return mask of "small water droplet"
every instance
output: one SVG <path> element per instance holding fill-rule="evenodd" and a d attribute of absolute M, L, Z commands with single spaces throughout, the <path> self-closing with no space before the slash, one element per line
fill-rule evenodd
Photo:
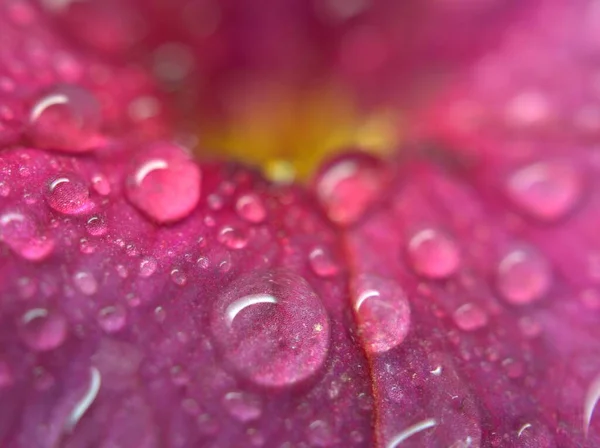
<path fill-rule="evenodd" d="M 170 371 L 171 378 L 174 384 L 178 386 L 183 386 L 189 383 L 190 377 L 187 371 L 183 367 L 176 365 L 171 368 Z"/>
<path fill-rule="evenodd" d="M 166 318 L 166 312 L 163 307 L 159 306 L 155 308 L 154 313 L 155 318 L 157 322 L 162 323 Z"/>
<path fill-rule="evenodd" d="M 94 190 L 99 194 L 103 196 L 110 194 L 111 190 L 110 184 L 108 180 L 103 174 L 97 174 L 92 177 L 92 186 Z"/>
<path fill-rule="evenodd" d="M 516 171 L 509 178 L 507 184 L 507 193 L 511 201 L 532 217 L 545 221 L 554 221 L 563 217 L 573 209 L 583 194 L 583 184 L 582 173 L 572 165 L 565 162 L 553 161 L 544 161 L 527 166 Z"/>
<path fill-rule="evenodd" d="M 407 250 L 410 261 L 413 268 L 417 273 L 425 277 L 436 279 L 446 278 L 454 274 L 460 266 L 460 256 L 458 247 L 455 241 L 450 236 L 439 230 L 431 228 L 426 228 L 416 233 L 410 240 L 408 244 Z"/>
<path fill-rule="evenodd" d="M 243 423 L 251 421 L 259 418 L 262 412 L 260 399 L 256 396 L 245 392 L 229 392 L 224 397 L 223 404 L 231 416 Z"/>
<path fill-rule="evenodd" d="M 21 317 L 19 328 L 19 333 L 23 341 L 32 349 L 38 351 L 47 351 L 52 350 L 62 345 L 66 338 L 67 334 L 67 321 L 62 315 L 43 308 L 36 308 L 28 311 Z"/>
<path fill-rule="evenodd" d="M 199 167 L 182 149 L 172 144 L 162 143 L 150 147 L 139 156 L 130 170 L 126 185 L 126 195 L 130 202 L 152 219 L 160 223 L 179 221 L 189 215 L 197 205 L 200 197 L 201 175 Z"/>
<path fill-rule="evenodd" d="M 502 296 L 507 301 L 513 304 L 528 304 L 541 298 L 546 294 L 550 287 L 551 281 L 551 274 L 550 267 L 546 260 L 536 251 L 532 249 L 521 248 L 513 250 L 506 254 L 499 264 L 497 272 L 497 280 L 498 288 Z"/>
<path fill-rule="evenodd" d="M 266 209 L 262 200 L 257 194 L 252 193 L 248 193 L 239 197 L 236 202 L 236 210 L 240 217 L 250 223 L 262 223 L 266 217 Z"/>
<path fill-rule="evenodd" d="M 224 205 L 224 202 L 222 197 L 218 195 L 213 193 L 214 194 L 210 194 L 207 198 L 207 203 L 210 209 L 214 211 L 217 211 L 222 209 Z"/>
<path fill-rule="evenodd" d="M 316 275 L 323 277 L 328 277 L 335 276 L 339 272 L 339 268 L 333 259 L 330 253 L 326 249 L 318 247 L 312 250 L 309 255 L 309 261 L 311 268 Z"/>
<path fill-rule="evenodd" d="M 224 226 L 219 232 L 217 238 L 222 244 L 231 249 L 242 249 L 246 246 L 248 242 L 248 238 L 242 230 L 228 226 Z"/>
<path fill-rule="evenodd" d="M 79 214 L 90 211 L 94 205 L 89 196 L 89 190 L 85 182 L 74 174 L 67 173 L 50 178 L 47 184 L 46 200 L 51 208 L 61 213 L 71 215 Z"/>
<path fill-rule="evenodd" d="M 227 358 L 240 374 L 259 384 L 273 387 L 291 385 L 312 375 L 324 364 L 329 348 L 329 318 L 319 298 L 303 278 L 284 270 L 279 270 L 258 274 L 249 274 L 233 282 L 216 300 L 211 318 L 212 331 L 216 341 Z"/>
<path fill-rule="evenodd" d="M 81 238 L 79 242 L 79 248 L 81 252 L 82 253 L 87 254 L 91 254 L 95 252 L 97 248 L 96 244 L 92 242 L 85 238 Z"/>
<path fill-rule="evenodd" d="M 340 225 L 349 225 L 360 219 L 371 205 L 379 196 L 385 184 L 381 160 L 371 155 L 363 153 L 351 153 L 339 157 L 324 167 L 317 176 L 314 183 L 314 189 L 320 201 L 331 220 Z"/>
<path fill-rule="evenodd" d="M 315 420 L 309 425 L 307 433 L 308 438 L 312 446 L 321 447 L 327 447 L 332 445 L 335 441 L 335 437 L 333 432 L 329 424 L 322 420 Z"/>
<path fill-rule="evenodd" d="M 408 301 L 403 291 L 395 282 L 370 275 L 363 275 L 357 279 L 353 296 L 355 312 L 360 334 L 368 351 L 375 353 L 382 353 L 388 351 L 402 343 L 408 334 L 410 326 L 410 309 Z"/>
<path fill-rule="evenodd" d="M 176 284 L 180 286 L 184 286 L 187 282 L 187 277 L 185 273 L 181 270 L 176 268 L 172 269 L 170 274 L 172 281 Z"/>
<path fill-rule="evenodd" d="M 91 273 L 83 271 L 79 271 L 73 276 L 73 280 L 75 285 L 79 291 L 86 295 L 92 295 L 96 293 L 98 288 L 97 282 L 95 278 Z"/>
<path fill-rule="evenodd" d="M 102 216 L 96 215 L 98 216 L 93 216 L 88 219 L 86 223 L 86 227 L 87 231 L 90 235 L 96 236 L 100 236 L 105 234 L 108 230 L 108 226 L 105 220 Z"/>
<path fill-rule="evenodd" d="M 4 197 L 8 197 L 10 193 L 11 190 L 9 184 L 3 181 L 0 181 L 0 196 Z"/>
<path fill-rule="evenodd" d="M 142 258 L 139 265 L 139 273 L 140 277 L 144 278 L 148 278 L 156 271 L 158 264 L 157 259 L 151 256 L 147 256 Z"/>
<path fill-rule="evenodd" d="M 209 258 L 204 256 L 200 256 L 197 260 L 196 263 L 198 267 L 202 269 L 206 269 L 210 266 L 210 262 Z"/>
<path fill-rule="evenodd" d="M 119 331 L 125 326 L 126 322 L 126 311 L 124 307 L 117 304 L 118 305 L 110 306 L 106 307 L 100 310 L 97 317 L 98 322 L 100 326 L 105 332 L 111 334 Z"/>
<path fill-rule="evenodd" d="M 100 106 L 93 94 L 84 88 L 73 85 L 60 85 L 42 93 L 33 105 L 29 113 L 29 124 L 27 133 L 35 147 L 43 149 L 52 149 L 71 152 L 83 152 L 92 150 L 100 144 L 100 140 L 98 132 L 101 124 L 101 115 Z"/>
<path fill-rule="evenodd" d="M 453 314 L 454 321 L 459 328 L 464 331 L 475 331 L 487 325 L 488 321 L 488 317 L 484 310 L 476 304 L 467 303 L 459 307 Z"/>
<path fill-rule="evenodd" d="M 42 233 L 42 230 L 30 215 L 16 211 L 8 211 L 0 216 L 0 240 L 6 244 L 18 255 L 30 261 L 41 261 L 50 255 L 54 249 L 54 241 Z"/>

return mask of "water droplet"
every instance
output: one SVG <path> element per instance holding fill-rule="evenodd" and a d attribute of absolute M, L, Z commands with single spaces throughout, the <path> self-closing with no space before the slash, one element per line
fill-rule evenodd
<path fill-rule="evenodd" d="M 126 185 L 126 195 L 130 202 L 151 218 L 160 223 L 172 222 L 180 220 L 188 216 L 197 205 L 200 197 L 201 179 L 200 169 L 194 161 L 180 148 L 172 144 L 164 143 L 155 145 L 147 149 L 137 160 L 130 171 Z"/>
<path fill-rule="evenodd" d="M 86 225 L 87 232 L 91 235 L 95 236 L 99 236 L 103 235 L 107 232 L 108 228 L 107 224 L 105 220 L 102 216 L 92 216 L 87 220 Z"/>
<path fill-rule="evenodd" d="M 362 153 L 351 153 L 338 158 L 324 167 L 315 179 L 314 187 L 318 198 L 325 209 L 330 219 L 339 225 L 349 225 L 359 220 L 380 194 L 385 184 L 384 176 L 382 176 L 382 162 L 373 156 Z"/>
<path fill-rule="evenodd" d="M 20 338 L 32 349 L 38 351 L 47 351 L 52 350 L 60 346 L 65 341 L 67 334 L 67 321 L 62 315 L 42 308 L 37 308 L 30 310 L 23 315 L 20 321 L 19 330 Z"/>
<path fill-rule="evenodd" d="M 110 194 L 111 190 L 110 184 L 108 180 L 103 174 L 97 174 L 92 177 L 92 186 L 95 191 L 99 194 L 103 196 Z"/>
<path fill-rule="evenodd" d="M 573 166 L 565 162 L 553 161 L 545 161 L 536 163 L 520 169 L 509 177 L 507 185 L 507 193 L 512 202 L 534 218 L 546 221 L 554 221 L 561 218 L 571 211 L 581 198 L 583 191 L 583 184 L 582 173 Z"/>
<path fill-rule="evenodd" d="M 178 269 L 172 269 L 170 274 L 172 281 L 176 284 L 180 286 L 184 286 L 187 282 L 187 277 L 185 273 L 182 270 Z"/>
<path fill-rule="evenodd" d="M 546 260 L 538 252 L 531 249 L 522 248 L 513 250 L 504 256 L 498 266 L 497 277 L 497 282 L 498 288 L 502 296 L 509 302 L 513 304 L 528 304 L 543 297 L 550 288 L 551 280 L 551 274 L 550 267 Z"/>
<path fill-rule="evenodd" d="M 332 445 L 335 441 L 335 437 L 333 432 L 329 424 L 322 420 L 315 420 L 309 425 L 307 435 L 310 442 L 311 446 L 322 447 L 327 447 Z"/>
<path fill-rule="evenodd" d="M 468 303 L 459 307 L 453 314 L 454 321 L 461 330 L 468 331 L 474 331 L 484 327 L 488 322 L 488 317 L 484 310 L 477 305 Z"/>
<path fill-rule="evenodd" d="M 189 383 L 190 377 L 187 371 L 183 367 L 176 365 L 171 368 L 170 371 L 171 378 L 174 384 L 178 386 L 183 386 Z"/>
<path fill-rule="evenodd" d="M 114 333 L 119 331 L 125 326 L 126 322 L 126 311 L 124 307 L 117 304 L 117 305 L 105 307 L 98 314 L 97 319 L 100 326 L 106 333 Z"/>
<path fill-rule="evenodd" d="M 92 242 L 85 238 L 81 238 L 79 242 L 79 248 L 82 253 L 86 254 L 90 254 L 95 252 L 97 248 L 96 244 Z"/>
<path fill-rule="evenodd" d="M 214 194 L 210 194 L 207 198 L 207 203 L 210 209 L 214 211 L 217 211 L 222 209 L 224 205 L 224 202 L 222 197 L 218 195 L 213 193 Z"/>
<path fill-rule="evenodd" d="M 203 269 L 207 269 L 210 265 L 210 261 L 207 257 L 203 256 L 201 256 L 197 259 L 196 263 L 199 268 Z"/>
<path fill-rule="evenodd" d="M 8 211 L 0 216 L 0 240 L 6 244 L 18 255 L 30 261 L 39 261 L 44 259 L 50 255 L 54 248 L 54 241 L 41 233 L 41 229 L 31 216 L 17 211 Z"/>
<path fill-rule="evenodd" d="M 4 197 L 8 197 L 10 193 L 11 190 L 9 184 L 3 181 L 0 181 L 0 196 Z"/>
<path fill-rule="evenodd" d="M 81 292 L 86 295 L 92 295 L 96 293 L 98 286 L 97 282 L 95 278 L 90 272 L 81 271 L 76 273 L 73 277 L 74 284 L 79 290 Z"/>
<path fill-rule="evenodd" d="M 71 152 L 83 152 L 91 150 L 98 146 L 101 141 L 98 133 L 101 123 L 101 116 L 100 105 L 92 93 L 80 87 L 72 85 L 61 85 L 43 93 L 32 107 L 29 113 L 29 125 L 27 131 L 28 135 L 35 147 L 45 149 L 52 149 Z"/>
<path fill-rule="evenodd" d="M 355 312 L 360 334 L 368 351 L 372 353 L 383 353 L 401 344 L 408 334 L 410 326 L 410 309 L 408 301 L 403 291 L 395 282 L 370 275 L 363 275 L 357 279 L 353 296 Z"/>
<path fill-rule="evenodd" d="M 216 341 L 227 358 L 240 374 L 261 385 L 268 386 L 284 386 L 294 384 L 314 374 L 323 364 L 327 356 L 329 345 L 329 319 L 320 299 L 302 278 L 284 269 L 260 274 L 249 274 L 233 282 L 216 300 L 211 318 L 212 331 Z"/>
<path fill-rule="evenodd" d="M 417 273 L 428 278 L 439 279 L 446 278 L 454 274 L 458 269 L 460 262 L 460 256 L 458 247 L 455 241 L 449 236 L 442 231 L 431 228 L 426 228 L 416 233 L 410 240 L 408 244 L 407 250 L 410 261 L 413 268 Z"/>
<path fill-rule="evenodd" d="M 89 190 L 85 182 L 74 174 L 67 173 L 53 177 L 48 181 L 48 188 L 46 194 L 46 200 L 51 208 L 61 213 L 72 215 L 88 212 L 94 205 L 89 196 Z"/>
<path fill-rule="evenodd" d="M 260 399 L 256 396 L 243 392 L 228 392 L 223 399 L 223 404 L 231 416 L 244 423 L 259 418 L 262 412 Z"/>
<path fill-rule="evenodd" d="M 312 269 L 316 275 L 323 277 L 330 277 L 336 275 L 339 271 L 338 265 L 336 264 L 328 250 L 319 247 L 312 250 L 309 256 L 309 262 Z"/>
<path fill-rule="evenodd" d="M 154 312 L 154 316 L 157 322 L 162 323 L 166 318 L 166 312 L 163 307 L 159 306 L 155 308 Z"/>
<path fill-rule="evenodd" d="M 236 210 L 240 217 L 250 223 L 262 223 L 266 217 L 266 209 L 261 198 L 257 195 L 253 193 L 248 193 L 239 197 L 236 202 Z"/>
<path fill-rule="evenodd" d="M 154 257 L 146 256 L 140 262 L 139 269 L 139 273 L 140 277 L 146 278 L 151 276 L 156 270 L 158 265 L 157 261 Z"/>
<path fill-rule="evenodd" d="M 231 249 L 242 249 L 246 246 L 248 242 L 248 238 L 242 230 L 228 226 L 224 226 L 219 232 L 217 238 L 222 244 Z"/>

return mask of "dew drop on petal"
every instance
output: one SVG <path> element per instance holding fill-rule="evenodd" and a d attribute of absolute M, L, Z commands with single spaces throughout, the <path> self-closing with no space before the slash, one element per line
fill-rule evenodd
<path fill-rule="evenodd" d="M 228 392 L 223 399 L 223 405 L 232 417 L 243 423 L 255 420 L 260 417 L 262 410 L 260 399 L 258 397 L 248 393 L 242 392 Z"/>
<path fill-rule="evenodd" d="M 90 217 L 87 221 L 86 226 L 87 232 L 91 235 L 95 236 L 99 236 L 103 235 L 107 232 L 108 228 L 107 224 L 105 220 L 102 216 L 98 215 Z"/>
<path fill-rule="evenodd" d="M 545 221 L 554 221 L 561 218 L 571 211 L 579 201 L 583 192 L 583 184 L 582 173 L 572 165 L 565 162 L 553 161 L 545 161 L 536 163 L 517 170 L 508 178 L 506 190 L 511 201 L 526 213 L 537 219 Z"/>
<path fill-rule="evenodd" d="M 277 270 L 258 274 L 248 274 L 233 282 L 216 300 L 211 317 L 211 327 L 215 340 L 225 356 L 240 374 L 259 385 L 277 387 L 292 385 L 313 375 L 321 368 L 328 354 L 330 326 L 327 314 L 320 299 L 304 279 L 286 270 Z"/>
<path fill-rule="evenodd" d="M 243 230 L 239 229 L 229 226 L 224 226 L 219 232 L 217 236 L 218 241 L 230 249 L 242 249 L 246 246 L 248 242 L 248 238 L 245 234 Z"/>
<path fill-rule="evenodd" d="M 56 211 L 64 214 L 73 215 L 80 214 L 88 211 L 93 208 L 93 203 L 90 199 L 88 187 L 84 181 L 74 174 L 67 173 L 51 177 L 47 182 L 46 199 L 50 207 Z"/>
<path fill-rule="evenodd" d="M 324 167 L 322 171 L 317 175 L 314 184 L 315 193 L 330 219 L 340 225 L 350 225 L 359 220 L 378 197 L 384 187 L 385 182 L 382 173 L 382 164 L 380 160 L 371 155 L 360 153 L 352 153 L 340 157 Z"/>
<path fill-rule="evenodd" d="M 463 331 L 475 331 L 487 325 L 488 321 L 488 316 L 482 308 L 475 304 L 467 303 L 455 310 L 452 317 L 456 325 Z"/>
<path fill-rule="evenodd" d="M 109 334 L 117 332 L 124 328 L 127 318 L 126 311 L 124 307 L 118 304 L 113 306 L 109 306 L 101 309 L 98 314 L 97 319 L 99 325 L 105 332 Z"/>
<path fill-rule="evenodd" d="M 498 265 L 497 274 L 497 286 L 502 297 L 507 301 L 513 304 L 528 304 L 543 297 L 550 287 L 551 281 L 551 272 L 549 264 L 543 256 L 533 249 L 525 248 L 519 248 L 511 251 L 504 256 Z"/>
<path fill-rule="evenodd" d="M 92 187 L 95 192 L 103 196 L 110 194 L 111 190 L 110 184 L 108 180 L 103 174 L 97 174 L 92 177 Z"/>
<path fill-rule="evenodd" d="M 353 304 L 360 335 L 367 350 L 372 353 L 381 353 L 386 352 L 402 343 L 408 334 L 411 320 L 410 315 L 410 306 L 403 290 L 393 281 L 370 275 L 362 275 L 355 282 L 353 297 Z"/>
<path fill-rule="evenodd" d="M 325 249 L 318 247 L 310 251 L 309 258 L 309 262 L 311 268 L 315 274 L 321 277 L 328 277 L 335 276 L 339 271 L 339 267 L 333 259 L 331 254 Z"/>
<path fill-rule="evenodd" d="M 198 203 L 200 197 L 201 175 L 199 167 L 180 147 L 167 143 L 151 145 L 144 153 L 130 168 L 127 178 L 126 187 L 126 196 L 130 202 L 149 217 L 160 223 L 175 222 L 187 217 L 194 209 Z"/>
<path fill-rule="evenodd" d="M 156 258 L 151 256 L 147 256 L 142 258 L 139 265 L 139 273 L 140 277 L 145 278 L 150 277 L 156 271 L 158 264 Z"/>
<path fill-rule="evenodd" d="M 34 146 L 43 149 L 52 149 L 70 152 L 84 152 L 92 150 L 99 145 L 100 140 L 98 134 L 101 124 L 101 112 L 99 103 L 92 93 L 85 89 L 74 85 L 59 85 L 43 93 L 36 99 L 29 112 L 29 120 L 27 133 Z"/>
<path fill-rule="evenodd" d="M 36 308 L 28 311 L 21 317 L 19 324 L 19 333 L 21 338 L 27 346 L 36 351 L 47 351 L 52 350 L 60 346 L 65 341 L 67 334 L 67 321 L 61 314 L 42 308 Z"/>
<path fill-rule="evenodd" d="M 330 425 L 326 422 L 322 420 L 314 420 L 309 426 L 307 432 L 307 436 L 312 446 L 317 447 L 327 447 L 332 446 L 335 442 L 335 437 L 332 429 Z"/>
<path fill-rule="evenodd" d="M 32 217 L 24 213 L 16 211 L 8 211 L 0 215 L 0 240 L 9 246 L 13 252 L 27 260 L 34 261 L 40 261 L 48 257 L 54 249 L 54 240 L 41 233 L 41 229 Z"/>
<path fill-rule="evenodd" d="M 187 276 L 182 270 L 175 268 L 171 270 L 170 275 L 173 282 L 179 286 L 184 286 L 187 282 Z"/>
<path fill-rule="evenodd" d="M 81 271 L 74 274 L 73 281 L 78 290 L 82 293 L 86 295 L 92 295 L 96 293 L 98 288 L 97 282 L 95 278 L 91 273 L 85 271 Z"/>
<path fill-rule="evenodd" d="M 266 209 L 261 198 L 257 195 L 253 193 L 248 193 L 239 197 L 236 202 L 236 210 L 240 217 L 250 223 L 261 223 L 266 217 Z"/>
<path fill-rule="evenodd" d="M 408 241 L 407 251 L 410 262 L 414 270 L 419 274 L 425 277 L 436 279 L 446 278 L 454 274 L 460 266 L 460 254 L 457 244 L 454 239 L 445 233 L 439 230 L 431 228 L 427 228 L 419 231 Z"/>

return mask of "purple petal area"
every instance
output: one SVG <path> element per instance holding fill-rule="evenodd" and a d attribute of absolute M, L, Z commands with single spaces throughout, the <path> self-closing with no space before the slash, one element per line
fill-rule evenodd
<path fill-rule="evenodd" d="M 124 194 L 129 167 L 121 161 L 137 159 L 121 148 L 73 158 L 32 149 L 19 148 L 2 151 L 0 174 L 10 188 L 0 199 L 1 281 L 0 288 L 0 445 L 8 447 L 157 446 L 302 446 L 371 446 L 372 399 L 367 360 L 356 340 L 353 320 L 348 308 L 347 276 L 332 227 L 314 210 L 310 197 L 295 187 L 272 187 L 253 172 L 234 165 L 201 164 L 202 181 L 199 205 L 167 227 L 154 224 Z M 150 195 L 176 188 L 179 180 L 167 174 L 148 178 Z M 322 271 L 309 258 L 318 249 L 338 268 Z M 134 150 L 144 160 L 145 150 L 156 156 L 156 146 Z M 54 202 L 53 189 L 62 189 L 59 202 Z M 248 213 L 248 197 L 254 202 L 254 213 Z M 173 194 L 173 201 L 186 200 Z"/>
<path fill-rule="evenodd" d="M 600 444 L 600 423 L 593 413 L 599 393 L 600 357 L 597 340 L 599 320 L 596 280 L 584 264 L 599 246 L 590 226 L 597 213 L 596 188 L 588 187 L 589 197 L 571 218 L 554 228 L 519 218 L 512 209 L 504 206 L 499 192 L 480 193 L 482 187 L 431 167 L 414 165 L 399 171 L 383 208 L 370 212 L 360 224 L 348 231 L 347 242 L 353 273 L 375 277 L 366 295 L 364 288 L 354 288 L 354 308 L 361 333 L 361 318 L 368 305 L 393 309 L 407 300 L 410 308 L 410 332 L 403 338 L 389 338 L 385 320 L 375 321 L 365 335 L 372 338 L 373 324 L 388 341 L 388 351 L 371 351 L 378 423 L 375 436 L 386 446 L 465 446 L 592 447 Z M 461 260 L 441 279 L 431 275 L 450 255 Z M 390 283 L 397 292 L 390 295 Z"/>

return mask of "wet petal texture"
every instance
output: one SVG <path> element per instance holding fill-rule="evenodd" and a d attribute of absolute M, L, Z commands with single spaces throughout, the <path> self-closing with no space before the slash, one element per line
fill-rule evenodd
<path fill-rule="evenodd" d="M 100 59 L 83 54 L 70 43 L 63 41 L 51 27 L 47 16 L 28 0 L 1 0 L 0 5 L 0 27 L 2 31 L 0 42 L 0 144 L 4 145 L 22 141 L 29 141 L 37 147 L 80 152 L 95 148 L 107 139 L 106 134 L 155 136 L 164 134 L 165 114 L 159 93 L 154 87 L 151 78 L 136 65 L 109 66 Z"/>
<path fill-rule="evenodd" d="M 357 340 L 352 315 L 348 309 L 348 278 L 331 226 L 311 205 L 310 197 L 295 187 L 272 187 L 251 171 L 232 165 L 198 164 L 189 160 L 181 148 L 163 142 L 130 149 L 119 148 L 76 157 L 26 148 L 3 149 L 0 159 L 2 186 L 0 202 L 0 298 L 0 442 L 5 447 L 97 446 L 176 447 L 199 446 L 302 446 L 371 446 L 372 398 L 367 361 Z M 170 215 L 166 227 L 148 204 L 167 194 L 178 213 Z M 130 181 L 141 168 L 144 173 L 132 194 Z M 192 186 L 197 190 L 181 189 L 182 179 Z M 319 261 L 310 260 L 318 251 Z"/>
<path fill-rule="evenodd" d="M 502 203 L 502 192 L 487 190 L 476 183 L 465 183 L 464 177 L 426 163 L 400 167 L 382 208 L 370 211 L 356 226 L 347 230 L 347 244 L 352 255 L 351 265 L 354 273 L 370 279 L 370 285 L 353 287 L 354 310 L 363 342 L 369 346 L 375 332 L 388 343 L 385 350 L 368 350 L 373 373 L 378 421 L 376 436 L 383 446 L 558 447 L 597 446 L 600 441 L 600 420 L 593 414 L 599 394 L 600 357 L 598 325 L 600 321 L 595 250 L 600 244 L 592 226 L 599 209 L 596 184 L 589 179 L 586 198 L 561 225 L 550 226 L 544 221 L 534 221 Z M 373 307 L 386 307 L 386 316 L 410 314 L 410 329 L 406 335 L 390 334 L 387 316 L 370 321 L 368 303 Z M 365 319 L 369 325 L 361 331 Z"/>

